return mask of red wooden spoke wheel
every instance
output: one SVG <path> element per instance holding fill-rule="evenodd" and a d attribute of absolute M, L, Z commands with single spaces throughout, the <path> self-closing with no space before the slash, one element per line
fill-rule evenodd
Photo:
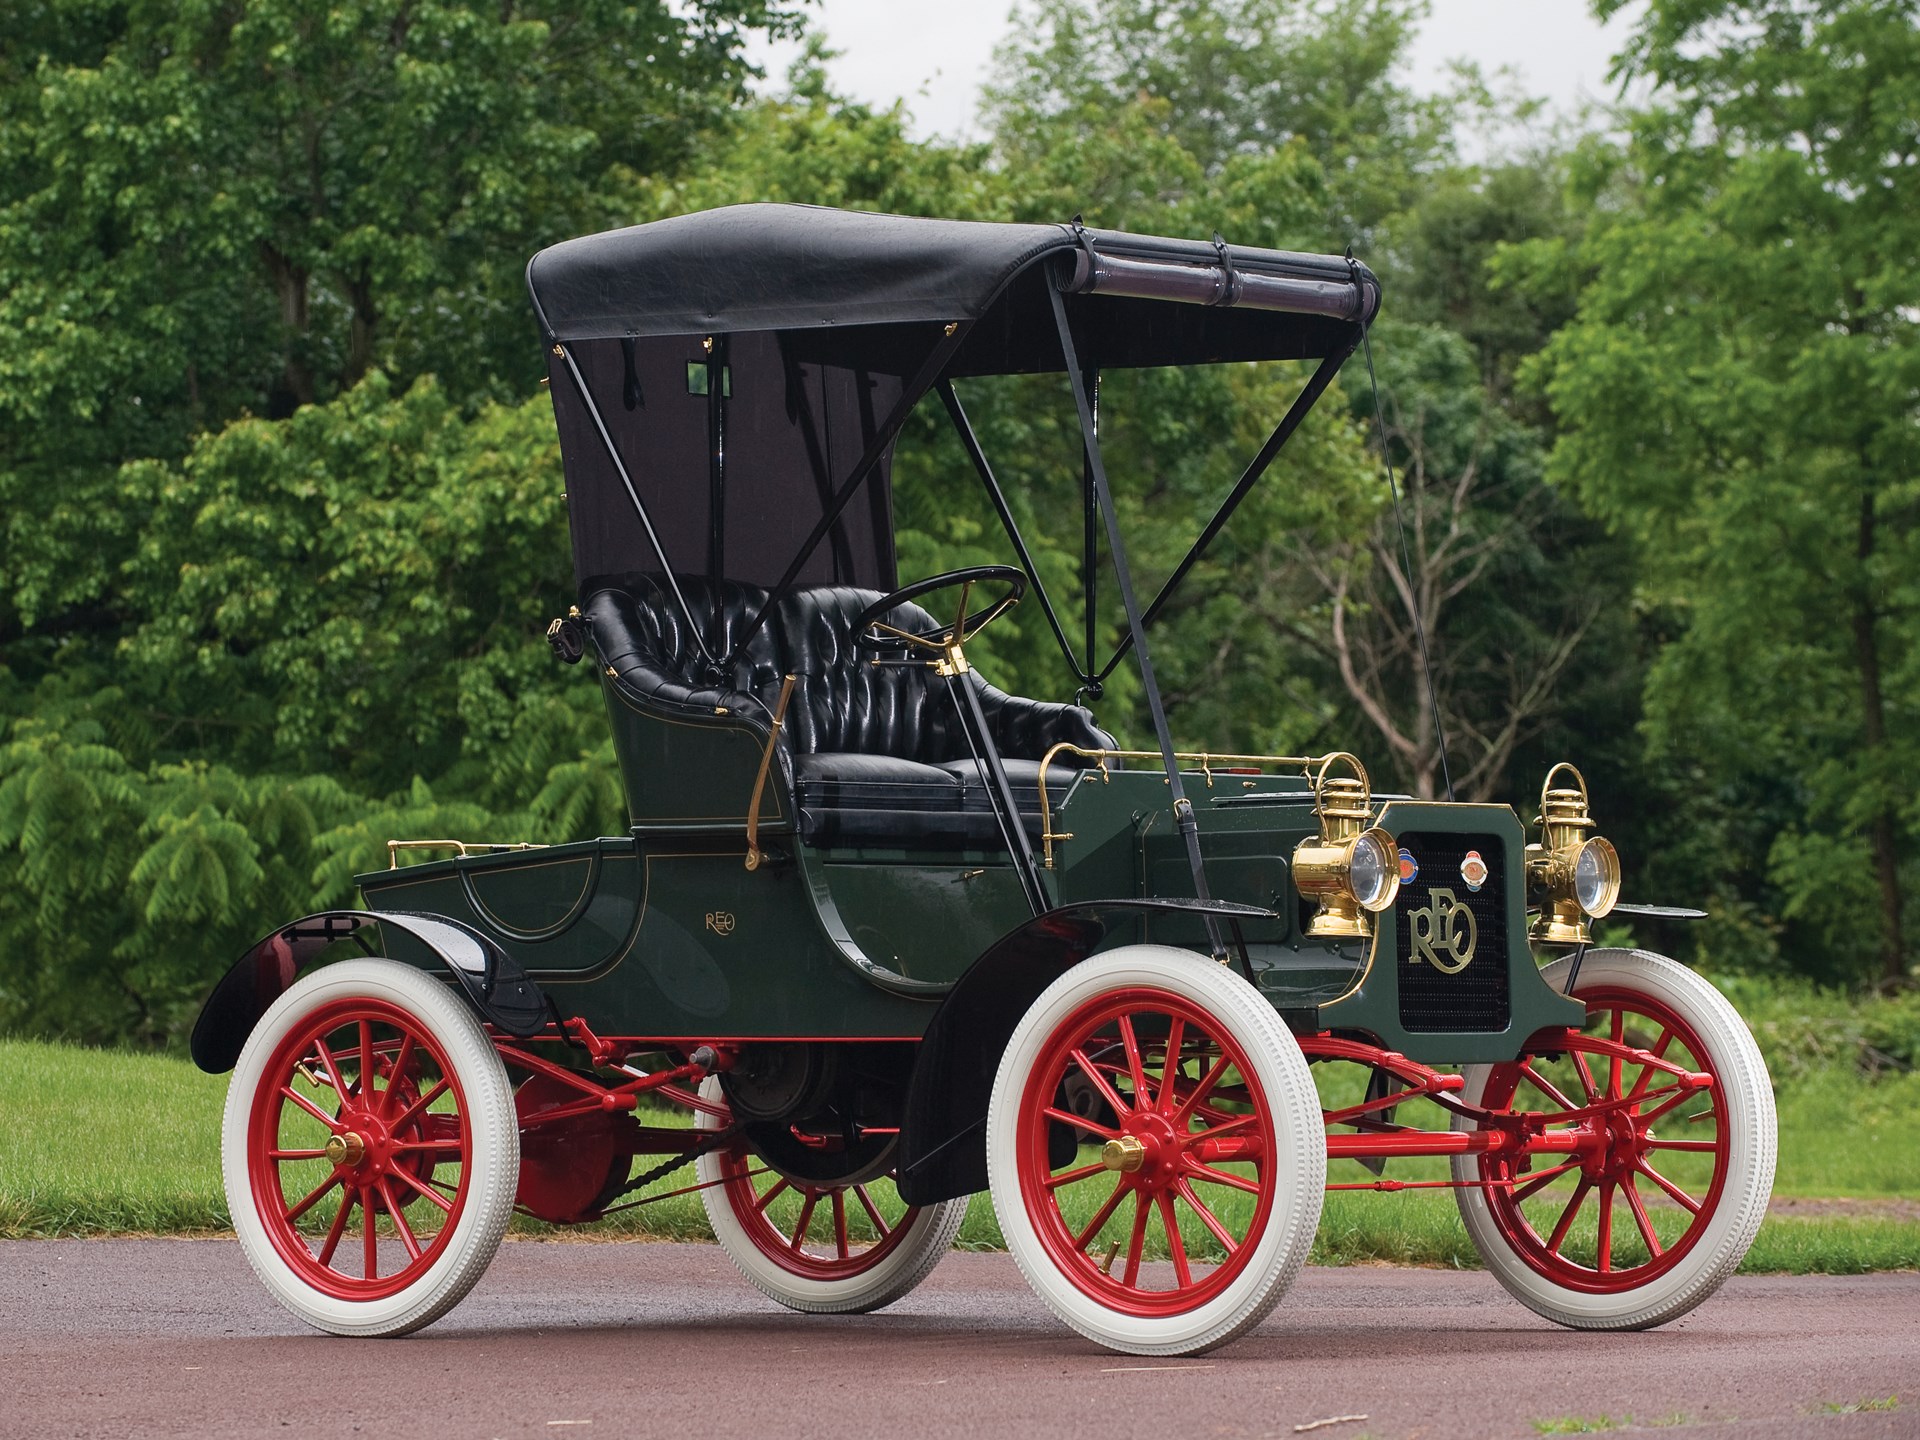
<path fill-rule="evenodd" d="M 1637 951 L 1595 951 L 1583 962 L 1577 994 L 1588 1006 L 1586 1034 L 1637 1050 L 1708 1082 L 1703 1088 L 1656 1064 L 1573 1051 L 1469 1070 L 1462 1098 L 1496 1112 L 1502 1124 L 1551 1139 L 1558 1149 L 1521 1158 L 1491 1153 L 1456 1158 L 1455 1177 L 1477 1185 L 1459 1193 L 1462 1215 L 1490 1268 L 1522 1302 L 1559 1322 L 1582 1327 L 1635 1328 L 1664 1322 L 1701 1301 L 1739 1264 L 1764 1212 L 1773 1170 L 1774 1122 L 1770 1083 L 1749 1032 L 1713 986 L 1664 958 Z"/>
<path fill-rule="evenodd" d="M 967 1210 L 964 1199 L 923 1207 L 906 1206 L 896 1195 L 890 1178 L 837 1185 L 780 1174 L 742 1141 L 697 1161 L 702 1197 L 716 1237 L 745 1276 L 771 1298 L 798 1310 L 845 1313 L 875 1310 L 899 1298 L 924 1279 L 952 1243 Z M 710 1079 L 702 1086 L 703 1099 L 724 1100 L 719 1084 Z M 715 1128 L 725 1122 L 704 1114 L 696 1121 L 701 1128 Z"/>
<path fill-rule="evenodd" d="M 1708 1089 L 1688 1092 L 1654 1067 L 1572 1053 L 1562 1058 L 1535 1057 L 1495 1068 L 1481 1101 L 1490 1108 L 1536 1115 L 1543 1129 L 1567 1133 L 1581 1144 L 1570 1156 L 1551 1155 L 1521 1167 L 1507 1156 L 1481 1156 L 1481 1178 L 1494 1183 L 1486 1199 L 1514 1254 L 1560 1285 L 1601 1293 L 1630 1291 L 1681 1262 L 1705 1232 L 1726 1181 L 1729 1139 L 1723 1127 L 1724 1095 L 1717 1079 Z M 1615 986 L 1582 991 L 1590 1012 L 1588 1031 L 1637 1046 L 1692 1071 L 1711 1074 L 1711 1060 L 1693 1029 L 1667 1005 Z M 1612 1100 L 1625 1102 L 1618 1110 L 1581 1119 L 1561 1119 L 1569 1109 L 1592 1107 Z"/>
<path fill-rule="evenodd" d="M 235 1229 L 258 1275 L 286 1308 L 322 1329 L 357 1335 L 400 1334 L 431 1322 L 465 1295 L 489 1262 L 510 1217 L 519 1153 L 512 1095 L 501 1063 L 482 1027 L 453 990 L 418 969 L 386 960 L 353 960 L 313 971 L 276 1000 L 254 1029 L 235 1067 L 223 1129 L 223 1170 Z"/>
<path fill-rule="evenodd" d="M 461 1181 L 472 1153 L 463 1092 L 430 1032 L 404 1010 L 380 999 L 345 999 L 317 1008 L 290 1030 L 269 1060 L 255 1093 L 250 1140 L 255 1203 L 276 1248 L 309 1286 L 347 1301 L 378 1299 L 402 1292 L 432 1264 L 442 1239 L 456 1224 L 467 1193 Z M 382 1254 L 382 1230 L 398 1243 L 400 1254 Z M 325 1227 L 317 1238 L 304 1233 L 317 1218 Z"/>
<path fill-rule="evenodd" d="M 1263 1229 L 1273 1202 L 1274 1127 L 1267 1099 L 1241 1048 L 1208 1013 L 1182 996 L 1160 989 L 1129 989 L 1097 997 L 1054 1030 L 1030 1073 L 1020 1107 L 1022 1199 L 1060 1273 L 1090 1297 L 1126 1315 L 1157 1316 L 1184 1313 L 1227 1288 L 1253 1255 L 1245 1241 Z M 1107 1124 L 1055 1104 L 1075 1074 L 1088 1080 L 1106 1104 Z M 1164 1267 L 1146 1265 L 1149 1253 L 1170 1263 Z"/>
<path fill-rule="evenodd" d="M 988 1122 L 988 1155 L 995 1207 L 1010 1249 L 1040 1296 L 1068 1323 L 1107 1346 L 1141 1354 L 1197 1353 L 1241 1334 L 1269 1311 L 1305 1259 L 1319 1215 L 1326 1160 L 1317 1097 L 1300 1050 L 1269 1004 L 1234 973 L 1188 952 L 1134 945 L 1082 962 L 1042 994 L 1014 1034 L 996 1081 Z"/>

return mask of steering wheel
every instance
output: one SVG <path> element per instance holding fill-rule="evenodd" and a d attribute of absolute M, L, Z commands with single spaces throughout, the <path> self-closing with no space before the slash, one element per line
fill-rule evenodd
<path fill-rule="evenodd" d="M 855 621 L 855 643 L 860 650 L 881 651 L 916 648 L 944 656 L 950 648 L 963 645 L 1024 598 L 1028 579 L 1020 568 L 1002 565 L 987 565 L 946 572 L 898 589 L 870 605 Z M 957 586 L 961 591 L 954 621 L 915 632 L 884 623 L 883 618 L 902 605 Z M 971 614 L 967 609 L 973 588 L 982 585 L 1005 585 L 1005 593 Z"/>

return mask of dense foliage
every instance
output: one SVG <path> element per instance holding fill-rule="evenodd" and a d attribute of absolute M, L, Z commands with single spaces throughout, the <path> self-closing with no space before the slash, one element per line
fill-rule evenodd
<path fill-rule="evenodd" d="M 400 833 L 563 839 L 619 827 L 621 792 L 592 684 L 551 662 L 538 631 L 570 599 L 558 461 L 519 275 L 530 251 L 562 235 L 752 198 L 970 217 L 1060 220 L 1366 255 L 1388 284 L 1376 345 L 1383 434 L 1358 360 L 1166 613 L 1157 656 L 1180 733 L 1215 748 L 1349 748 L 1420 794 L 1442 788 L 1437 711 L 1457 793 L 1525 802 L 1551 759 L 1581 760 L 1639 898 L 1711 904 L 1712 925 L 1646 938 L 1728 967 L 1860 984 L 1912 975 L 1917 671 L 1914 564 L 1920 33 L 1907 9 L 1859 0 L 1653 0 L 1617 64 L 1649 99 L 1605 129 L 1463 158 L 1459 136 L 1486 121 L 1511 138 L 1531 113 L 1470 74 L 1442 96 L 1416 97 L 1401 78 L 1418 0 L 1026 0 L 986 100 L 984 143 L 914 142 L 902 116 L 844 102 L 811 48 L 774 96 L 751 92 L 747 38 L 805 25 L 781 0 L 216 5 L 37 0 L 0 16 L 0 1030 L 176 1042 L 208 982 L 255 933 L 298 909 L 340 900 Z M 1144 584 L 1164 576 L 1300 384 L 1290 366 L 1108 377 L 1104 431 Z M 1078 644 L 1078 445 L 1061 383 L 1027 379 L 961 386 Z M 917 416 L 897 470 L 903 575 L 1007 557 L 945 424 Z M 984 659 L 1004 683 L 1062 699 L 1072 689 L 1048 629 L 1030 605 Z M 1102 702 L 1103 720 L 1143 738 L 1124 669 Z M 1404 550 L 1373 444 L 1384 437 L 1404 486 Z M 1433 629 L 1433 687 L 1416 661 L 1410 597 Z M 1120 628 L 1109 594 L 1094 621 L 1104 651 Z"/>

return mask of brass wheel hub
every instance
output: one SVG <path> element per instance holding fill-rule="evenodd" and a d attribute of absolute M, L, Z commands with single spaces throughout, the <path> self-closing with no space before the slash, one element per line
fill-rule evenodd
<path fill-rule="evenodd" d="M 358 1166 L 366 1156 L 366 1141 L 357 1133 L 349 1131 L 335 1134 L 327 1141 L 325 1152 L 329 1161 L 337 1166 L 349 1168 Z"/>
<path fill-rule="evenodd" d="M 1146 1161 L 1146 1147 L 1140 1139 L 1128 1133 L 1109 1141 L 1102 1148 L 1101 1159 L 1104 1166 L 1111 1171 L 1130 1173 L 1138 1171 Z"/>

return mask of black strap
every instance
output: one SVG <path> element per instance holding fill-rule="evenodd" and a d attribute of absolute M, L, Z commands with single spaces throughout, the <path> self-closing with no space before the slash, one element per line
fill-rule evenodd
<path fill-rule="evenodd" d="M 1116 580 L 1122 599 L 1145 693 L 1168 780 L 1175 823 L 1185 842 L 1197 898 L 1203 902 L 1211 900 L 1192 803 L 1185 795 L 1169 727 L 1145 637 L 1140 608 L 1132 586 L 1130 568 L 1095 429 L 1090 398 L 1078 360 L 1063 299 L 1057 285 L 1048 287 L 1066 367 L 1076 402 L 1095 499 L 1105 524 Z M 1223 962 L 1228 956 L 1215 916 L 1203 916 L 1212 955 Z"/>

